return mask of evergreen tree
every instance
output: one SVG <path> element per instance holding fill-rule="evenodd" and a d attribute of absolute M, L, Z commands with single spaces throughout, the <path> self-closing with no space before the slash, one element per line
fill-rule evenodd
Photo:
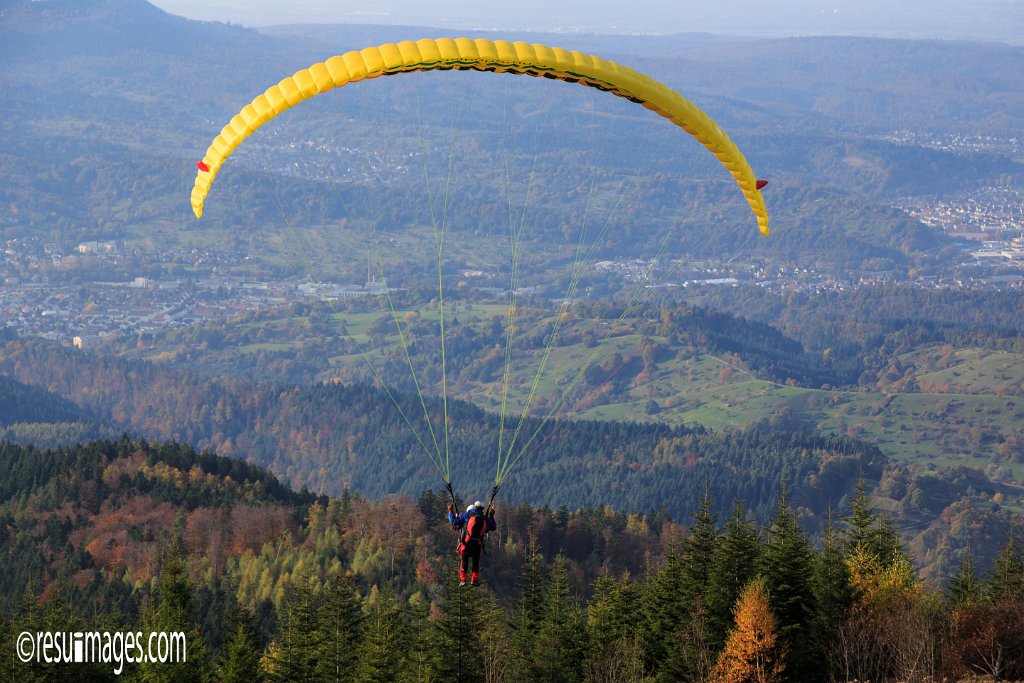
<path fill-rule="evenodd" d="M 587 611 L 587 623 L 592 659 L 600 659 L 601 655 L 614 650 L 617 642 L 624 639 L 631 640 L 635 634 L 639 614 L 638 603 L 638 591 L 633 583 L 627 576 L 617 580 L 607 575 L 601 575 L 594 582 L 594 593 Z"/>
<path fill-rule="evenodd" d="M 713 557 L 721 539 L 716 523 L 716 516 L 711 511 L 712 502 L 706 488 L 703 499 L 688 528 L 688 532 L 681 545 L 682 561 L 680 584 L 682 602 L 686 611 L 691 611 L 701 602 L 706 602 L 706 594 Z"/>
<path fill-rule="evenodd" d="M 695 681 L 706 680 L 713 662 L 707 622 L 707 605 L 711 571 L 716 551 L 720 545 L 722 537 L 716 525 L 716 516 L 711 511 L 712 501 L 706 488 L 703 498 L 682 542 L 681 600 L 683 609 L 668 641 L 668 657 L 659 670 L 659 678 L 668 680 Z"/>
<path fill-rule="evenodd" d="M 518 580 L 519 596 L 513 615 L 513 633 L 516 649 L 522 658 L 529 659 L 533 650 L 534 642 L 539 625 L 544 616 L 546 572 L 544 562 L 537 547 L 535 540 L 531 538 L 527 551 L 527 561 Z"/>
<path fill-rule="evenodd" d="M 871 542 L 877 520 L 877 513 L 867 493 L 866 484 L 862 476 L 856 487 L 857 494 L 850 504 L 850 514 L 843 520 L 847 523 L 846 536 L 846 545 L 847 553 L 857 547 L 870 548 L 872 544 Z"/>
<path fill-rule="evenodd" d="M 271 643 L 263 660 L 263 666 L 270 681 L 306 681 L 315 680 L 319 654 L 322 649 L 323 635 L 318 627 L 316 616 L 321 593 L 316 589 L 312 572 L 301 572 L 286 589 L 283 603 L 279 615 L 280 632 Z"/>
<path fill-rule="evenodd" d="M 905 552 L 896 530 L 892 523 L 891 516 L 887 513 L 878 513 L 877 518 L 877 525 L 871 534 L 868 549 L 881 560 L 883 564 L 890 565 L 896 562 L 909 559 Z"/>
<path fill-rule="evenodd" d="M 770 525 L 760 559 L 760 570 L 778 626 L 780 639 L 788 652 L 787 678 L 797 681 L 808 680 L 820 667 L 816 659 L 819 643 L 815 642 L 812 625 L 818 610 L 812 585 L 814 559 L 806 537 L 790 509 L 784 491 L 776 514 Z"/>
<path fill-rule="evenodd" d="M 731 631 L 725 647 L 711 672 L 710 679 L 711 683 L 774 683 L 784 680 L 785 662 L 785 647 L 781 640 L 775 618 L 769 606 L 770 596 L 761 578 L 752 581 L 743 591 L 735 609 L 735 628 Z M 796 679 L 789 677 L 793 680 L 813 680 L 809 679 Z"/>
<path fill-rule="evenodd" d="M 361 683 L 388 683 L 397 679 L 402 668 L 403 650 L 401 643 L 405 642 L 406 633 L 403 622 L 402 612 L 394 595 L 389 590 L 379 591 L 375 589 L 367 600 L 368 610 L 365 619 L 355 670 L 355 680 Z"/>
<path fill-rule="evenodd" d="M 684 615 L 682 621 L 672 635 L 670 652 L 667 660 L 659 671 L 658 680 L 703 682 L 707 680 L 715 660 L 717 652 L 713 651 L 708 628 L 708 613 L 702 601 L 698 600 L 694 608 Z"/>
<path fill-rule="evenodd" d="M 862 478 L 857 485 L 857 495 L 851 502 L 851 511 L 849 516 L 844 519 L 847 524 L 846 537 L 846 555 L 850 555 L 858 546 L 877 558 L 883 566 L 888 566 L 896 562 L 898 558 L 906 558 L 901 542 L 888 514 L 879 513 L 868 494 L 865 482 Z"/>
<path fill-rule="evenodd" d="M 515 649 L 509 624 L 505 616 L 505 612 L 499 604 L 494 594 L 489 591 L 478 592 L 480 626 L 479 631 L 480 649 L 483 659 L 483 672 L 485 681 L 519 681 L 525 678 L 528 668 Z"/>
<path fill-rule="evenodd" d="M 216 680 L 222 683 L 255 683 L 263 678 L 260 656 L 252 615 L 243 609 L 236 609 L 232 619 L 216 672 Z"/>
<path fill-rule="evenodd" d="M 733 608 L 743 589 L 756 576 L 758 559 L 760 552 L 760 539 L 742 501 L 737 499 L 734 503 L 732 514 L 726 523 L 723 537 L 713 556 L 707 591 L 707 636 L 712 652 L 717 653 L 723 646 L 732 622 L 731 616 Z"/>
<path fill-rule="evenodd" d="M 982 596 L 983 587 L 974 570 L 972 554 L 968 550 L 965 554 L 956 574 L 950 579 L 946 593 L 947 601 L 952 608 L 957 609 L 968 607 L 979 602 Z"/>
<path fill-rule="evenodd" d="M 637 646 L 639 641 L 638 622 L 641 612 L 639 606 L 639 592 L 635 584 L 626 575 L 617 580 L 605 574 L 595 579 L 593 596 L 587 610 L 587 632 L 588 638 L 587 679 L 591 681 L 620 680 L 627 677 L 628 671 L 643 671 L 642 654 Z"/>
<path fill-rule="evenodd" d="M 48 665 L 32 660 L 26 663 L 16 656 L 16 638 L 23 632 L 36 633 L 44 630 L 43 610 L 38 595 L 40 589 L 35 579 L 30 579 L 29 583 L 10 623 L 4 623 L 5 631 L 3 641 L 3 649 L 0 654 L 3 665 L 0 669 L 4 681 L 45 681 Z M 26 651 L 33 652 L 34 648 Z"/>
<path fill-rule="evenodd" d="M 321 649 L 317 656 L 316 671 L 317 679 L 321 681 L 350 681 L 354 673 L 363 615 L 359 600 L 350 579 L 339 575 L 329 580 L 324 590 L 323 597 L 317 610 L 316 618 L 321 636 Z"/>
<path fill-rule="evenodd" d="M 159 577 L 156 608 L 144 620 L 147 632 L 184 632 L 186 636 L 186 661 L 159 662 L 147 661 L 139 665 L 139 679 L 148 683 L 170 683 L 204 681 L 210 680 L 212 675 L 208 660 L 204 639 L 194 620 L 193 587 L 188 578 L 186 564 L 181 546 L 176 541 L 167 549 Z"/>
<path fill-rule="evenodd" d="M 221 576 L 214 575 L 198 585 L 195 594 L 194 601 L 196 606 L 195 617 L 204 636 L 205 643 L 213 650 L 222 650 L 226 640 L 234 629 L 234 619 L 238 611 L 237 596 L 237 581 L 229 573 Z"/>
<path fill-rule="evenodd" d="M 4 648 L 0 655 L 0 680 L 9 681 L 70 682 L 82 680 L 99 681 L 116 681 L 120 677 L 113 672 L 113 666 L 101 663 L 76 663 L 66 660 L 62 650 L 61 660 L 48 663 L 34 659 L 26 664 L 15 654 L 22 651 L 18 639 L 22 632 L 36 634 L 41 632 L 70 633 L 83 630 L 81 620 L 73 616 L 65 596 L 65 587 L 59 584 L 53 586 L 46 601 L 41 603 L 38 595 L 39 589 L 35 581 L 30 581 L 23 598 L 11 620 L 3 619 L 0 623 L 0 645 Z M 38 640 L 34 653 L 38 652 Z M 120 675 L 129 669 L 127 665 Z"/>
<path fill-rule="evenodd" d="M 815 640 L 824 646 L 832 639 L 839 624 L 844 621 L 852 608 L 856 597 L 851 581 L 849 568 L 841 550 L 839 540 L 832 525 L 830 512 L 829 520 L 822 546 L 821 552 L 814 557 L 812 585 L 816 606 L 816 613 L 814 621 Z"/>
<path fill-rule="evenodd" d="M 453 576 L 445 585 L 445 611 L 435 624 L 436 635 L 432 672 L 435 679 L 462 682 L 482 680 L 484 663 L 480 637 L 479 588 L 458 586 Z"/>
<path fill-rule="evenodd" d="M 1014 599 L 1024 601 L 1024 550 L 1022 542 L 1012 528 L 1007 532 L 1007 540 L 994 562 L 988 583 L 987 596 L 994 604 L 1006 599 Z"/>
<path fill-rule="evenodd" d="M 405 658 L 400 680 L 404 683 L 422 682 L 432 680 L 434 661 L 440 650 L 435 624 L 430 620 L 431 605 L 418 593 L 412 596 L 407 606 L 407 618 L 406 631 L 409 635 L 409 640 L 405 648 Z"/>
<path fill-rule="evenodd" d="M 641 639 L 646 667 L 657 670 L 663 666 L 671 651 L 673 635 L 682 623 L 687 610 L 686 597 L 683 590 L 684 572 L 684 562 L 680 544 L 673 544 L 666 550 L 662 566 L 653 576 L 649 576 L 643 585 L 641 599 L 643 613 Z"/>
<path fill-rule="evenodd" d="M 532 659 L 533 678 L 538 681 L 554 683 L 570 683 L 583 680 L 583 664 L 586 652 L 586 628 L 583 614 L 572 588 L 571 580 L 565 558 L 559 555 L 553 563 L 550 582 L 546 595 L 544 616 L 539 626 Z"/>

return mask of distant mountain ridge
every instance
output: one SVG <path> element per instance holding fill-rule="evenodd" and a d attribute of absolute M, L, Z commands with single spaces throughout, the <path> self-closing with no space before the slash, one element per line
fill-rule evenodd
<path fill-rule="evenodd" d="M 14 3 L 5 12 L 0 23 L 4 54 L 10 56 L 31 50 L 37 54 L 44 51 L 54 55 L 88 54 L 92 55 L 107 54 L 130 48 L 145 48 L 159 50 L 166 46 L 166 31 L 179 31 L 192 22 L 166 13 L 144 0 L 41 0 L 37 2 Z"/>
<path fill-rule="evenodd" d="M 684 91 L 731 96 L 754 102 L 777 102 L 795 110 L 823 113 L 838 121 L 863 114 L 859 108 L 876 108 L 891 130 L 906 114 L 923 115 L 944 125 L 956 124 L 959 130 L 996 126 L 1005 131 L 1021 130 L 1021 66 L 1024 62 L 1024 47 L 979 43 L 843 37 L 752 39 L 696 34 L 661 36 L 626 36 L 524 32 L 470 31 L 425 27 L 355 25 L 333 26 L 281 26 L 258 31 L 228 24 L 194 21 L 165 12 L 145 0 L 40 0 L 33 2 L 8 2 L 0 19 L 0 54 L 6 59 L 50 59 L 70 54 L 108 55 L 130 49 L 218 61 L 207 66 L 215 77 L 220 67 L 271 54 L 292 61 L 296 69 L 318 59 L 374 44 L 419 38 L 463 35 L 535 41 L 601 54 L 628 61 Z M 957 107 L 972 107 L 971 116 L 962 116 L 942 104 L 951 95 Z M 986 98 L 978 98 L 978 87 L 985 85 Z"/>
<path fill-rule="evenodd" d="M 976 134 L 1013 135 L 1024 127 L 1024 48 L 964 43 L 845 38 L 751 40 L 693 35 L 654 37 L 476 32 L 468 34 L 534 40 L 609 56 L 663 79 L 705 108 L 731 130 L 762 173 L 847 187 L 847 173 L 833 174 L 838 162 L 828 149 L 853 134 L 889 133 L 903 128 Z M 226 24 L 197 22 L 166 13 L 144 0 L 44 0 L 9 4 L 0 17 L 0 57 L 5 63 L 0 82 L 7 132 L 0 128 L 0 140 L 12 135 L 23 141 L 65 135 L 63 127 L 39 125 L 39 121 L 71 119 L 95 126 L 87 135 L 76 134 L 76 142 L 105 138 L 115 143 L 136 145 L 147 153 L 177 147 L 195 159 L 232 114 L 269 84 L 316 61 L 345 51 L 394 40 L 453 34 L 451 30 L 420 27 L 283 27 L 262 32 Z M 934 192 L 942 191 L 961 156 L 935 153 L 924 167 L 917 155 L 902 156 L 899 145 L 879 142 L 891 178 L 903 178 L 904 193 L 928 190 L 928 177 L 936 178 Z M 1020 163 L 974 158 L 966 175 L 971 183 L 1019 173 Z M 890 190 L 892 181 L 861 174 L 857 191 Z"/>

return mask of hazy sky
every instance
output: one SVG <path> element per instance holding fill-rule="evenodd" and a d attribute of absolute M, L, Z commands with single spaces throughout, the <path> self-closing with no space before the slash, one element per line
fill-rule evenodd
<path fill-rule="evenodd" d="M 263 26 L 286 23 L 349 23 L 413 24 L 454 28 L 532 29 L 562 31 L 667 33 L 693 31 L 771 35 L 843 34 L 924 37 L 950 39 L 995 40 L 1024 43 L 1024 0 L 561 0 L 520 0 L 514 3 L 497 3 L 487 0 L 336 0 L 150 0 L 167 11 L 196 19 L 225 21 L 250 26 Z"/>

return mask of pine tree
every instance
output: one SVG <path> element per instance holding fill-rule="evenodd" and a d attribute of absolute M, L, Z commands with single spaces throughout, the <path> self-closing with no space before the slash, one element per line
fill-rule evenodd
<path fill-rule="evenodd" d="M 688 533 L 681 544 L 682 560 L 680 586 L 683 608 L 687 611 L 691 611 L 701 602 L 705 602 L 710 570 L 715 552 L 721 540 L 721 536 L 716 525 L 716 516 L 711 511 L 712 501 L 706 488 L 703 499 L 688 528 Z"/>
<path fill-rule="evenodd" d="M 846 537 L 846 554 L 848 555 L 859 546 L 878 558 L 882 566 L 888 566 L 900 558 L 906 558 L 903 546 L 888 514 L 878 512 L 868 494 L 865 482 L 862 478 L 857 485 L 857 495 L 850 504 L 851 512 L 844 520 L 847 524 Z"/>
<path fill-rule="evenodd" d="M 870 536 L 868 549 L 881 560 L 883 564 L 890 565 L 896 562 L 909 559 L 905 552 L 896 530 L 892 523 L 891 516 L 887 513 L 878 513 L 877 518 L 877 525 Z"/>
<path fill-rule="evenodd" d="M 535 540 L 531 538 L 527 551 L 527 561 L 518 580 L 519 596 L 513 615 L 513 635 L 517 652 L 525 659 L 529 659 L 540 622 L 544 617 L 546 572 L 544 562 L 537 547 Z"/>
<path fill-rule="evenodd" d="M 712 501 L 706 488 L 704 495 L 684 538 L 681 543 L 682 563 L 680 582 L 681 611 L 667 640 L 667 658 L 658 670 L 660 679 L 694 681 L 705 680 L 714 661 L 708 628 L 708 611 L 707 607 L 711 573 L 715 554 L 722 541 L 722 536 L 716 525 L 716 516 L 711 511 Z"/>
<path fill-rule="evenodd" d="M 972 555 L 968 550 L 965 554 L 956 574 L 950 580 L 946 594 L 947 601 L 952 608 L 957 609 L 968 607 L 979 602 L 982 596 L 983 587 L 974 570 Z"/>
<path fill-rule="evenodd" d="M 1007 599 L 1024 600 L 1024 550 L 1022 542 L 1012 528 L 1007 532 L 1007 540 L 994 562 L 988 583 L 987 596 L 994 604 Z"/>
<path fill-rule="evenodd" d="M 815 640 L 824 645 L 832 639 L 839 624 L 846 619 L 855 601 L 855 595 L 851 582 L 849 569 L 840 547 L 838 538 L 832 525 L 830 512 L 829 520 L 821 551 L 814 559 L 813 568 L 812 586 L 817 609 L 814 622 Z"/>
<path fill-rule="evenodd" d="M 600 658 L 601 653 L 613 651 L 618 640 L 632 639 L 635 634 L 639 614 L 638 603 L 638 591 L 633 583 L 627 576 L 617 580 L 607 575 L 601 575 L 594 582 L 594 593 L 587 611 L 587 622 L 590 646 L 593 657 Z"/>
<path fill-rule="evenodd" d="M 30 579 L 11 622 L 4 621 L 4 628 L 3 648 L 0 652 L 0 659 L 3 663 L 0 673 L 5 681 L 24 681 L 33 682 L 46 680 L 46 665 L 31 660 L 28 664 L 15 655 L 17 645 L 15 640 L 21 632 L 37 633 L 44 630 L 43 610 L 38 596 L 41 589 L 35 579 Z"/>
<path fill-rule="evenodd" d="M 445 611 L 435 624 L 436 636 L 432 672 L 434 679 L 461 682 L 482 680 L 484 664 L 480 638 L 479 588 L 457 586 L 454 576 L 445 585 Z"/>
<path fill-rule="evenodd" d="M 546 595 L 544 616 L 540 623 L 534 648 L 532 662 L 533 678 L 538 681 L 556 683 L 570 683 L 583 680 L 583 664 L 586 652 L 586 629 L 582 611 L 574 594 L 565 558 L 559 554 L 553 564 L 549 585 Z"/>
<path fill-rule="evenodd" d="M 283 681 L 305 681 L 314 679 L 322 644 L 322 635 L 317 626 L 317 606 L 320 600 L 320 593 L 316 589 L 312 572 L 302 572 L 287 586 L 283 603 L 279 615 L 280 632 L 272 642 L 262 662 L 268 678 L 272 682 Z"/>
<path fill-rule="evenodd" d="M 699 599 L 694 608 L 684 615 L 681 623 L 672 635 L 669 657 L 659 671 L 659 680 L 678 681 L 706 681 L 715 662 L 717 651 L 713 651 L 708 628 L 708 611 Z"/>
<path fill-rule="evenodd" d="M 768 530 L 767 539 L 760 558 L 760 572 L 768 592 L 770 604 L 777 621 L 780 639 L 788 652 L 788 676 L 793 680 L 805 680 L 819 668 L 816 658 L 820 643 L 815 642 L 812 625 L 818 609 L 812 586 L 813 557 L 806 537 L 789 508 L 784 491 L 779 506 Z"/>
<path fill-rule="evenodd" d="M 354 673 L 358 643 L 360 638 L 363 615 L 360 603 L 351 580 L 343 576 L 336 576 L 329 580 L 325 587 L 322 600 L 317 608 L 316 619 L 321 635 L 321 649 L 317 656 L 316 669 L 317 681 L 350 681 Z"/>
<path fill-rule="evenodd" d="M 409 641 L 403 648 L 405 652 L 405 659 L 400 679 L 404 683 L 416 683 L 433 680 L 434 661 L 440 650 L 435 624 L 430 620 L 431 605 L 418 592 L 410 598 L 406 608 L 407 618 L 406 631 L 409 635 Z"/>
<path fill-rule="evenodd" d="M 735 609 L 735 627 L 730 634 L 726 644 L 711 673 L 710 679 L 711 683 L 774 683 L 784 680 L 783 673 L 786 667 L 785 658 L 785 648 L 780 638 L 776 622 L 769 605 L 770 596 L 762 579 L 754 579 L 743 591 Z"/>
<path fill-rule="evenodd" d="M 642 656 L 637 647 L 639 636 L 637 625 L 640 613 L 639 604 L 639 592 L 635 584 L 626 575 L 617 580 L 607 575 L 602 575 L 595 580 L 593 596 L 587 610 L 587 632 L 588 636 L 587 679 L 592 681 L 609 680 L 620 680 L 628 670 L 643 670 Z"/>
<path fill-rule="evenodd" d="M 862 476 L 856 487 L 857 494 L 850 504 L 850 515 L 843 520 L 847 523 L 846 538 L 847 553 L 857 547 L 870 548 L 872 544 L 871 542 L 878 516 L 873 504 L 868 495 L 865 481 Z"/>
<path fill-rule="evenodd" d="M 669 642 L 671 635 L 678 626 L 684 610 L 682 586 L 683 560 L 679 544 L 673 544 L 668 547 L 664 555 L 662 566 L 645 581 L 641 595 L 643 611 L 643 627 L 641 635 L 646 663 L 653 668 L 659 667 L 667 658 L 670 648 Z"/>
<path fill-rule="evenodd" d="M 741 500 L 736 500 L 730 517 L 726 522 L 724 535 L 713 557 L 708 581 L 707 600 L 707 636 L 712 652 L 718 652 L 724 645 L 727 634 L 731 626 L 731 612 L 743 589 L 756 575 L 758 558 L 760 554 L 760 538 Z"/>
<path fill-rule="evenodd" d="M 499 604 L 494 594 L 489 591 L 478 591 L 480 629 L 479 627 L 480 650 L 482 654 L 484 680 L 490 682 L 523 680 L 527 671 L 526 665 L 515 649 L 509 624 L 505 616 L 505 612 Z"/>
<path fill-rule="evenodd" d="M 70 633 L 83 630 L 83 623 L 73 615 L 65 595 L 65 589 L 60 583 L 51 586 L 47 600 L 41 604 L 39 596 L 40 589 L 34 581 L 30 581 L 24 592 L 24 597 L 17 607 L 11 620 L 0 619 L 0 645 L 3 649 L 0 653 L 0 680 L 8 681 L 45 682 L 69 682 L 82 680 L 97 681 L 117 681 L 120 677 L 113 673 L 113 667 L 100 663 L 49 662 L 33 660 L 26 664 L 15 653 L 21 651 L 17 644 L 17 638 L 23 631 L 35 634 L 41 632 Z M 96 628 L 98 624 L 89 624 L 89 628 Z M 131 667 L 125 666 L 125 672 Z"/>
<path fill-rule="evenodd" d="M 261 680 L 263 674 L 260 662 L 260 654 L 252 616 L 247 610 L 237 609 L 234 613 L 216 672 L 216 680 L 222 683 L 254 683 Z"/>
<path fill-rule="evenodd" d="M 354 680 L 364 683 L 387 683 L 397 679 L 402 668 L 403 650 L 399 645 L 405 641 L 406 633 L 403 622 L 402 611 L 394 595 L 389 590 L 377 591 L 376 587 L 368 599 L 368 611 L 364 622 L 363 635 L 358 652 Z"/>
<path fill-rule="evenodd" d="M 205 644 L 202 635 L 194 621 L 193 587 L 188 578 L 186 564 L 181 546 L 176 541 L 167 549 L 159 577 L 156 608 L 145 619 L 146 630 L 150 632 L 184 632 L 186 636 L 187 652 L 187 661 L 163 663 L 149 661 L 139 665 L 139 679 L 148 683 L 168 683 L 206 681 L 211 679 L 212 673 L 208 662 Z"/>

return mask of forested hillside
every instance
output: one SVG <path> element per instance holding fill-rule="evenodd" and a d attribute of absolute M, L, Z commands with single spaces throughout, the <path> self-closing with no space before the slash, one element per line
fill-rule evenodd
<path fill-rule="evenodd" d="M 386 391 L 364 385 L 326 384 L 302 387 L 198 376 L 156 365 L 73 351 L 44 343 L 14 342 L 5 346 L 0 362 L 3 371 L 47 386 L 58 394 L 87 407 L 108 424 L 162 439 L 175 439 L 231 457 L 243 457 L 272 470 L 295 486 L 338 496 L 346 486 L 376 497 L 390 492 L 411 495 L 443 483 L 418 441 L 427 438 L 416 396 L 399 393 L 397 406 Z M 754 430 L 727 432 L 645 423 L 554 420 L 543 427 L 539 418 L 526 418 L 523 434 L 537 433 L 534 445 L 525 451 L 503 494 L 515 500 L 574 506 L 609 504 L 640 512 L 661 508 L 682 517 L 705 486 L 720 492 L 723 499 L 743 498 L 762 520 L 774 506 L 779 485 L 789 485 L 792 499 L 819 515 L 851 493 L 858 478 L 880 479 L 887 460 L 878 450 L 854 440 L 815 436 L 807 433 Z M 489 491 L 494 478 L 497 416 L 463 402 L 449 401 L 453 474 L 461 490 Z M 439 416 L 443 408 L 437 399 L 428 399 L 427 412 Z M 418 417 L 408 424 L 402 414 Z"/>
<path fill-rule="evenodd" d="M 570 507 L 611 505 L 635 514 L 663 510 L 675 519 L 686 519 L 705 490 L 715 491 L 715 512 L 725 514 L 732 499 L 742 499 L 757 521 L 766 520 L 778 503 L 781 486 L 788 488 L 788 499 L 808 533 L 820 534 L 827 527 L 828 511 L 844 509 L 862 477 L 895 518 L 926 577 L 951 575 L 968 546 L 986 567 L 998 548 L 996 529 L 1013 518 L 1020 492 L 1018 485 L 993 481 L 981 470 L 953 462 L 940 467 L 896 462 L 866 443 L 844 437 L 822 436 L 792 429 L 792 418 L 781 414 L 774 420 L 743 430 L 713 430 L 648 423 L 555 420 L 545 425 L 503 485 L 500 499 Z M 392 394 L 412 422 L 406 423 L 387 392 L 364 385 L 326 384 L 299 386 L 205 377 L 142 362 L 131 362 L 36 342 L 10 342 L 0 355 L 0 368 L 25 380 L 43 383 L 62 396 L 88 407 L 109 426 L 160 439 L 174 439 L 265 466 L 292 485 L 335 496 L 351 488 L 373 497 L 397 493 L 413 496 L 444 484 L 412 431 L 423 415 L 415 395 Z M 449 400 L 452 477 L 458 493 L 479 498 L 491 491 L 496 467 L 497 416 L 460 401 Z M 424 408 L 435 417 L 444 413 L 439 400 L 428 399 Z M 524 431 L 540 427 L 538 418 L 526 418 Z M 430 439 L 421 425 L 420 439 Z"/>
<path fill-rule="evenodd" d="M 716 428 L 761 427 L 814 431 L 858 437 L 877 445 L 890 459 L 906 464 L 938 463 L 982 469 L 988 477 L 1008 483 L 1024 483 L 1021 420 L 1024 416 L 1024 337 L 1019 328 L 1021 305 L 1016 292 L 931 290 L 903 286 L 875 287 L 863 291 L 777 294 L 743 287 L 694 292 L 689 305 L 668 294 L 624 313 L 623 306 L 582 302 L 551 309 L 543 291 L 520 302 L 513 339 L 505 340 L 507 306 L 494 297 L 472 289 L 449 296 L 446 317 L 448 391 L 492 412 L 500 412 L 504 395 L 511 410 L 586 419 L 656 421 L 675 426 L 698 424 Z M 418 289 L 391 293 L 397 310 L 375 300 L 295 305 L 110 344 L 106 349 L 121 356 L 150 359 L 170 367 L 184 365 L 205 375 L 297 383 L 382 381 L 406 391 L 442 395 L 438 302 Z M 513 348 L 507 393 L 503 391 L 505 346 Z"/>
<path fill-rule="evenodd" d="M 867 287 L 845 292 L 795 293 L 780 295 L 750 288 L 729 291 L 724 297 L 722 292 L 707 290 L 693 298 L 717 309 L 735 312 L 742 316 L 763 322 L 802 342 L 810 349 L 824 349 L 840 341 L 861 343 L 907 329 L 919 331 L 918 343 L 946 342 L 958 347 L 983 346 L 994 349 L 1021 350 L 1021 335 L 1024 331 L 1024 303 L 1017 291 L 958 291 L 946 289 L 933 290 L 904 286 L 900 287 Z"/>
<path fill-rule="evenodd" d="M 148 680 L 172 676 L 192 681 L 246 681 L 452 678 L 465 681 L 705 679 L 731 680 L 756 661 L 778 681 L 803 681 L 825 675 L 877 680 L 918 675 L 953 678 L 996 671 L 1006 680 L 1024 675 L 1019 635 L 1024 626 L 1024 538 L 1000 529 L 1002 549 L 991 570 L 981 571 L 969 553 L 948 585 L 928 584 L 917 578 L 888 517 L 861 488 L 821 541 L 810 543 L 788 498 L 781 498 L 763 526 L 754 522 L 742 501 L 728 501 L 726 515 L 706 493 L 695 501 L 694 514 L 674 523 L 662 513 L 629 516 L 606 507 L 569 511 L 499 505 L 497 529 L 488 539 L 481 588 L 456 586 L 451 528 L 442 519 L 446 498 L 431 493 L 372 502 L 349 492 L 331 500 L 290 492 L 260 469 L 179 446 L 122 440 L 47 452 L 0 445 L 0 462 L 9 474 L 0 490 L 3 596 L 0 606 L 0 669 L 7 680 L 58 680 L 62 675 L 93 680 Z M 186 664 L 129 664 L 115 677 L 113 665 L 23 664 L 15 658 L 14 637 L 22 631 L 116 629 L 184 631 L 189 649 Z"/>
<path fill-rule="evenodd" d="M 440 328 L 437 308 L 429 290 L 392 293 L 400 320 L 397 324 L 384 300 L 301 304 L 107 344 L 104 348 L 122 357 L 154 360 L 171 364 L 187 360 L 190 367 L 210 375 L 306 384 L 318 381 L 372 381 L 378 376 L 392 387 L 415 392 L 403 347 L 404 340 L 414 366 L 422 369 L 423 383 L 430 393 L 440 394 L 436 369 L 440 364 Z M 633 306 L 625 317 L 623 304 L 584 302 L 551 311 L 545 304 L 543 295 L 535 295 L 518 305 L 515 335 L 511 342 L 517 352 L 513 368 L 527 386 L 550 343 L 554 349 L 581 348 L 591 351 L 560 361 L 548 371 L 562 383 L 592 354 L 595 358 L 581 393 L 603 387 L 614 374 L 616 385 L 630 384 L 640 372 L 650 376 L 658 364 L 669 363 L 693 352 L 733 358 L 760 379 L 809 387 L 855 385 L 864 368 L 857 359 L 838 353 L 823 358 L 820 353 L 806 353 L 801 344 L 761 322 L 704 307 L 675 304 Z M 501 380 L 501 349 L 506 343 L 507 307 L 492 295 L 470 292 L 447 300 L 446 347 L 452 351 L 446 369 L 452 385 L 491 408 L 485 397 L 495 391 L 472 390 Z M 370 371 L 358 349 L 372 348 L 376 373 Z"/>
<path fill-rule="evenodd" d="M 88 414 L 71 401 L 56 396 L 44 390 L 26 385 L 0 375 L 0 427 L 7 427 L 20 422 L 43 422 L 48 423 L 85 421 L 92 419 Z"/>

